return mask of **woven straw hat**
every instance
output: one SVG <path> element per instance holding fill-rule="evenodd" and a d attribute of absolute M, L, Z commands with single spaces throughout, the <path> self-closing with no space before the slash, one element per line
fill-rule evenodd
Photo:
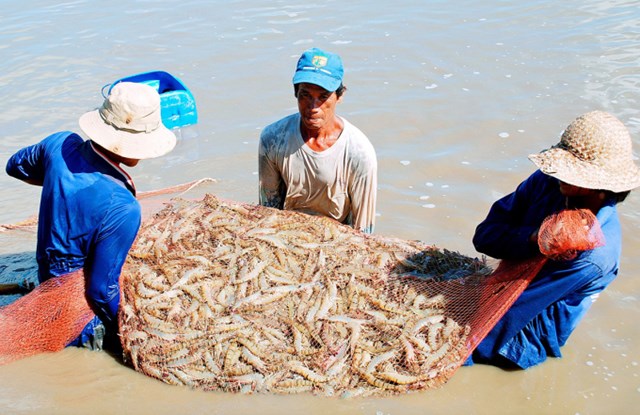
<path fill-rule="evenodd" d="M 123 157 L 134 159 L 147 159 L 161 156 L 172 150 L 176 144 L 176 135 L 163 125 L 161 117 L 161 101 L 158 92 L 150 86 L 140 83 L 122 82 L 115 85 L 104 102 L 101 108 L 84 114 L 80 117 L 79 122 L 80 127 L 89 138 L 104 148 Z"/>
<path fill-rule="evenodd" d="M 618 193 L 628 191 L 640 186 L 640 172 L 633 159 L 632 142 L 629 132 L 622 122 L 609 113 L 601 111 L 593 111 L 580 116 L 569 125 L 563 133 L 560 142 L 556 145 L 537 154 L 530 155 L 529 159 L 544 173 L 572 185 L 588 189 L 607 190 Z"/>

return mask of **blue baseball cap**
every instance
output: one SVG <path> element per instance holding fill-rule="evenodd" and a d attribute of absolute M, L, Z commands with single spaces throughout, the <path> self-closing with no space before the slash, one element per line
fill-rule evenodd
<path fill-rule="evenodd" d="M 328 91 L 333 92 L 337 90 L 342 83 L 342 80 L 344 71 L 342 61 L 339 55 L 327 52 L 317 48 L 312 48 L 305 51 L 298 60 L 296 71 L 293 78 L 293 84 L 305 83 L 309 83 L 317 85 Z"/>

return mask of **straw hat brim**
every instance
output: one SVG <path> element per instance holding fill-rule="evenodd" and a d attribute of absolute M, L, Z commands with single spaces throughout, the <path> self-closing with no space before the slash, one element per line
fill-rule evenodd
<path fill-rule="evenodd" d="M 118 129 L 106 123 L 97 110 L 84 113 L 79 120 L 80 129 L 92 140 L 104 148 L 116 154 L 126 158 L 135 159 L 148 159 L 162 156 L 170 152 L 175 146 L 177 141 L 175 134 L 161 123 L 156 129 L 150 132 L 137 132 Z"/>
<path fill-rule="evenodd" d="M 544 173 L 572 185 L 584 188 L 611 191 L 616 193 L 628 191 L 640 186 L 640 171 L 632 160 L 628 160 L 624 165 L 604 166 L 581 160 L 568 151 L 557 147 L 553 147 L 540 153 L 529 155 L 529 159 Z"/>

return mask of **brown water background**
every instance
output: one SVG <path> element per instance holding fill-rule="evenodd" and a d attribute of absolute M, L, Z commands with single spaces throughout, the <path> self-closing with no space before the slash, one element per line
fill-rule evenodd
<path fill-rule="evenodd" d="M 248 202 L 257 202 L 257 138 L 263 126 L 296 110 L 291 81 L 296 60 L 302 50 L 316 45 L 343 55 L 348 91 L 337 111 L 369 135 L 379 159 L 378 234 L 420 240 L 476 257 L 470 237 L 494 200 L 510 191 L 535 169 L 526 156 L 556 143 L 563 128 L 577 116 L 593 109 L 609 110 L 629 126 L 637 153 L 640 149 L 640 1 L 550 1 L 426 0 L 305 2 L 299 0 L 189 1 L 65 1 L 24 0 L 3 3 L 0 13 L 0 162 L 3 166 L 14 151 L 59 130 L 78 130 L 77 117 L 101 104 L 101 87 L 121 77 L 151 70 L 165 70 L 179 77 L 195 93 L 200 123 L 178 131 L 180 139 L 175 151 L 161 159 L 145 161 L 130 171 L 140 191 L 156 189 L 210 176 L 218 180 L 211 190 L 221 197 Z M 0 414 L 371 414 L 634 414 L 640 404 L 639 303 L 640 196 L 634 192 L 619 208 L 623 230 L 623 255 L 620 275 L 599 298 L 563 349 L 563 356 L 526 371 L 510 372 L 490 367 L 461 368 L 443 388 L 383 399 L 345 399 L 308 396 L 252 396 L 196 391 L 167 385 L 122 366 L 108 354 L 71 348 L 55 354 L 37 356 L 0 367 Z M 39 189 L 0 174 L 0 223 L 15 223 L 37 212 Z M 0 235 L 0 267 L 18 254 L 34 254 L 34 233 L 16 231 Z"/>

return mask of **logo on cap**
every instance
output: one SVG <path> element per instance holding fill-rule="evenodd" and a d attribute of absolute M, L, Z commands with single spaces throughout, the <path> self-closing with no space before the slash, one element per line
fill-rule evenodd
<path fill-rule="evenodd" d="M 327 64 L 328 58 L 325 56 L 319 55 L 315 55 L 312 59 L 312 63 L 316 68 L 320 68 L 326 66 Z"/>

